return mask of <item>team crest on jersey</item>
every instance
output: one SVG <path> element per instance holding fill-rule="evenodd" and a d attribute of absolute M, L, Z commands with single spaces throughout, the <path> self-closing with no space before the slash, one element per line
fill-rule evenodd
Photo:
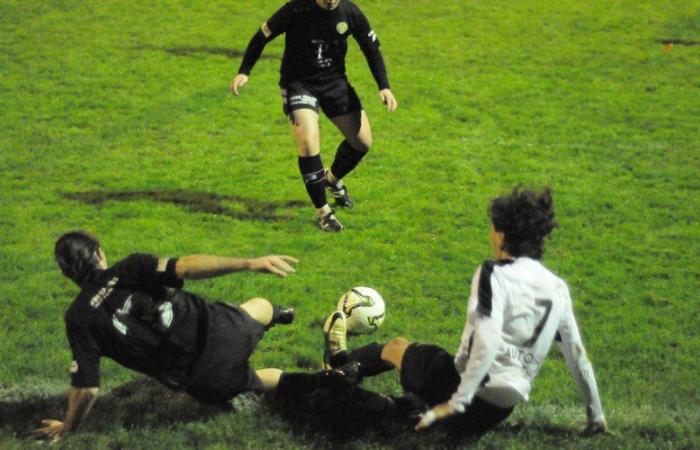
<path fill-rule="evenodd" d="M 349 27 L 347 23 L 343 21 L 342 21 L 338 23 L 336 27 L 337 32 L 342 35 L 343 34 L 347 32 Z"/>

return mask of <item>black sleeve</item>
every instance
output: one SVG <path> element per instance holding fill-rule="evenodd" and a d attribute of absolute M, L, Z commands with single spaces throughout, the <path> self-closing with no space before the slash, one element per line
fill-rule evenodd
<path fill-rule="evenodd" d="M 259 30 L 251 39 L 245 51 L 238 73 L 241 74 L 249 75 L 262 53 L 265 46 L 269 40 L 264 35 L 263 30 Z"/>
<path fill-rule="evenodd" d="M 128 286 L 134 288 L 148 290 L 162 286 L 171 287 L 179 289 L 183 287 L 184 281 L 176 275 L 175 268 L 178 258 L 161 258 L 148 254 L 135 253 L 111 267 L 119 278 L 119 284 Z"/>
<path fill-rule="evenodd" d="M 255 65 L 260 57 L 266 44 L 282 33 L 286 32 L 291 22 L 292 12 L 291 2 L 286 4 L 271 16 L 266 23 L 271 32 L 270 37 L 265 37 L 264 33 L 259 29 L 250 41 L 245 51 L 238 73 L 241 74 L 249 75 Z"/>
<path fill-rule="evenodd" d="M 98 345 L 89 329 L 70 320 L 66 320 L 66 330 L 73 357 L 70 369 L 71 377 L 71 386 L 78 388 L 84 388 L 99 387 L 100 383 L 99 372 L 99 366 L 101 354 Z"/>
<path fill-rule="evenodd" d="M 378 86 L 379 90 L 390 89 L 390 86 L 386 69 L 384 60 L 382 55 L 378 48 L 369 52 L 363 50 L 372 74 Z"/>
<path fill-rule="evenodd" d="M 292 22 L 293 10 L 292 2 L 290 1 L 283 6 L 268 19 L 266 23 L 272 34 L 268 39 L 271 40 L 288 30 Z"/>
<path fill-rule="evenodd" d="M 354 4 L 352 10 L 353 24 L 353 36 L 358 43 L 367 60 L 369 66 L 373 76 L 380 90 L 385 89 L 390 89 L 390 86 L 384 60 L 380 50 L 380 43 L 375 33 L 371 28 L 366 16 Z"/>

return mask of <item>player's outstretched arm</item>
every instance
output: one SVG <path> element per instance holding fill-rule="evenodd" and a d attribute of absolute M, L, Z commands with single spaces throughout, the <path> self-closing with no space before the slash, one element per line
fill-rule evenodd
<path fill-rule="evenodd" d="M 58 441 L 67 431 L 75 431 L 84 418 L 86 417 L 96 398 L 99 391 L 98 387 L 84 388 L 71 387 L 68 397 L 68 408 L 65 418 L 63 422 L 52 419 L 41 420 L 44 427 L 34 430 L 34 435 L 39 439 L 49 439 L 53 442 Z"/>
<path fill-rule="evenodd" d="M 261 55 L 266 44 L 271 40 L 272 33 L 266 22 L 264 23 L 259 30 L 251 39 L 247 47 L 237 74 L 231 82 L 229 88 L 234 95 L 239 95 L 239 90 L 247 83 L 250 73 Z"/>
<path fill-rule="evenodd" d="M 283 255 L 270 255 L 257 258 L 248 258 L 226 257 L 207 255 L 190 255 L 179 258 L 175 266 L 176 275 L 180 278 L 185 279 L 200 279 L 216 277 L 235 272 L 247 270 L 252 271 L 258 271 L 270 273 L 283 277 L 296 270 L 291 266 L 299 261 L 294 257 Z"/>
<path fill-rule="evenodd" d="M 565 358 L 569 371 L 577 385 L 586 405 L 587 423 L 584 434 L 606 433 L 608 429 L 604 414 L 592 365 L 587 356 L 572 309 L 568 289 L 564 289 L 563 293 L 566 297 L 567 309 L 558 328 L 559 340 L 558 345 Z"/>

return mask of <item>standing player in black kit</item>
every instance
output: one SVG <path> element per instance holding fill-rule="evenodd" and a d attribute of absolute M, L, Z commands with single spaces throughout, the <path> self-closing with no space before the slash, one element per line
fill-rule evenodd
<path fill-rule="evenodd" d="M 396 109 L 397 103 L 391 91 L 378 39 L 361 10 L 351 0 L 291 0 L 265 22 L 249 43 L 237 75 L 231 82 L 230 89 L 237 96 L 267 43 L 282 33 L 286 33 L 284 55 L 282 60 L 280 85 L 284 112 L 289 117 L 292 131 L 297 143 L 300 170 L 307 191 L 317 211 L 317 225 L 324 231 L 340 231 L 343 227 L 326 201 L 325 188 L 328 188 L 337 205 L 351 208 L 353 204 L 342 181 L 343 177 L 353 170 L 366 154 L 372 143 L 371 128 L 358 96 L 346 77 L 345 62 L 348 36 L 352 35 L 362 49 L 378 87 L 380 99 L 391 113 Z M 335 124 L 345 138 L 340 144 L 330 169 L 325 170 L 320 156 L 319 109 Z"/>

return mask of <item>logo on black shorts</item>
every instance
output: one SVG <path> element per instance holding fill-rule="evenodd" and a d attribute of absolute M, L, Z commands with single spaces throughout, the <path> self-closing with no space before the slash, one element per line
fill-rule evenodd
<path fill-rule="evenodd" d="M 348 25 L 346 22 L 342 21 L 338 23 L 336 27 L 337 32 L 342 35 L 348 31 Z"/>

